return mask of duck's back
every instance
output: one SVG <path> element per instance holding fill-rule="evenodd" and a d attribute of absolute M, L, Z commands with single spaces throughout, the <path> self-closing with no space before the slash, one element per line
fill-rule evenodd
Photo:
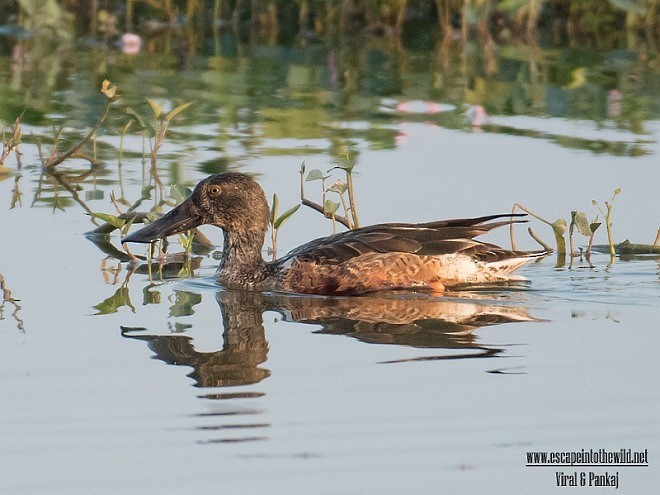
<path fill-rule="evenodd" d="M 478 218 L 449 220 L 418 224 L 393 223 L 374 225 L 314 240 L 292 251 L 269 267 L 273 276 L 272 289 L 293 292 L 330 295 L 355 294 L 392 289 L 423 289 L 441 292 L 447 287 L 470 283 L 500 282 L 509 279 L 506 275 L 533 257 L 545 254 L 545 252 L 522 252 L 503 249 L 495 245 L 478 241 L 473 238 L 498 227 L 522 220 L 512 218 L 520 215 L 492 215 Z M 491 222 L 504 217 L 508 219 Z"/>

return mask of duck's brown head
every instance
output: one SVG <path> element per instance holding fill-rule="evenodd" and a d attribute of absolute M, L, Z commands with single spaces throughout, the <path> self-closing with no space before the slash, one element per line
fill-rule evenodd
<path fill-rule="evenodd" d="M 226 232 L 242 237 L 260 237 L 262 242 L 268 225 L 269 210 L 264 192 L 254 179 L 246 175 L 237 173 L 225 173 L 211 176 L 201 181 L 195 188 L 191 196 L 164 216 L 124 238 L 121 243 L 130 242 L 147 243 L 194 228 L 204 224 L 210 224 L 220 227 Z"/>

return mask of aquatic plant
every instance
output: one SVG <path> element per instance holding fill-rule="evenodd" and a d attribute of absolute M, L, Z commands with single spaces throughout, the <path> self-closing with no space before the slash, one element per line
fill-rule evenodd
<path fill-rule="evenodd" d="M 154 159 L 165 138 L 170 122 L 178 115 L 194 103 L 194 101 L 183 103 L 167 113 L 165 113 L 163 107 L 156 101 L 150 98 L 145 98 L 152 111 L 155 123 L 154 130 L 155 128 L 154 144 L 153 142 L 151 157 Z"/>
<path fill-rule="evenodd" d="M 539 220 L 552 228 L 556 244 L 556 251 L 558 255 L 563 256 L 566 254 L 566 243 L 564 237 L 564 233 L 566 232 L 568 225 L 565 219 L 561 218 L 558 219 L 553 222 L 547 220 L 526 207 L 518 203 L 514 203 L 512 210 L 513 214 L 517 208 Z M 514 237 L 513 224 L 510 225 L 510 234 L 512 249 L 516 250 L 516 246 Z M 530 229 L 530 233 L 534 239 L 545 247 L 547 247 L 547 244 L 540 242 L 538 237 Z"/>
<path fill-rule="evenodd" d="M 600 226 L 602 222 L 598 222 L 598 216 L 591 222 L 588 221 L 585 212 L 571 211 L 571 222 L 569 228 L 569 232 L 570 252 L 572 257 L 575 252 L 573 241 L 573 234 L 575 230 L 589 239 L 586 254 L 588 260 L 590 257 L 593 244 L 594 235 L 596 231 Z"/>
<path fill-rule="evenodd" d="M 132 313 L 136 312 L 135 306 L 131 303 L 129 289 L 127 284 L 125 281 L 112 295 L 93 307 L 98 311 L 95 315 L 105 315 L 119 312 L 118 311 L 120 307 L 129 307 Z"/>
<path fill-rule="evenodd" d="M 615 189 L 612 197 L 610 201 L 605 201 L 606 212 L 605 210 L 604 212 L 600 205 L 596 200 L 592 200 L 592 204 L 600 211 L 604 218 L 605 222 L 608 239 L 609 249 L 610 254 L 613 259 L 616 253 L 612 236 L 612 225 L 611 218 L 614 200 L 617 195 L 621 192 L 620 188 Z"/>
<path fill-rule="evenodd" d="M 589 239 L 586 254 L 587 259 L 589 259 L 593 247 L 593 241 L 595 233 L 602 223 L 598 221 L 598 215 L 593 221 L 589 222 L 584 212 L 572 211 L 570 224 L 567 223 L 565 219 L 559 218 L 552 223 L 523 205 L 515 203 L 512 209 L 512 214 L 518 208 L 551 227 L 555 238 L 556 248 L 556 252 L 559 258 L 558 264 L 563 266 L 563 260 L 567 254 L 565 234 L 568 229 L 570 250 L 568 254 L 573 257 L 579 254 L 574 251 L 573 236 L 575 230 Z M 616 188 L 610 201 L 605 201 L 606 212 L 604 211 L 596 200 L 592 200 L 592 204 L 597 208 L 605 220 L 608 238 L 608 249 L 613 261 L 616 254 L 616 249 L 613 241 L 611 220 L 612 214 L 613 202 L 616 196 L 621 192 L 621 188 Z M 539 239 L 537 235 L 529 228 L 529 234 L 546 249 L 550 247 Z M 510 230 L 510 236 L 512 249 L 516 249 L 513 229 L 511 225 Z"/>
<path fill-rule="evenodd" d="M 22 138 L 20 123 L 20 117 L 16 117 L 13 128 L 9 134 L 5 135 L 4 129 L 2 136 L 2 151 L 0 154 L 0 175 L 10 172 L 9 169 L 6 165 L 6 161 L 10 155 L 14 154 L 16 160 L 20 168 L 20 154 L 18 147 L 21 142 L 21 136 Z"/>
<path fill-rule="evenodd" d="M 350 230 L 360 226 L 356 208 L 354 184 L 353 181 L 353 170 L 355 166 L 355 162 L 347 162 L 334 167 L 328 171 L 337 170 L 341 170 L 345 172 L 346 180 L 336 180 L 328 187 L 326 187 L 326 182 L 331 176 L 325 175 L 318 169 L 313 169 L 306 175 L 306 166 L 304 162 L 301 164 L 300 175 L 300 190 L 301 204 L 317 211 L 333 221 L 333 232 L 335 229 L 335 222 L 339 222 Z M 322 204 L 318 204 L 305 196 L 304 187 L 304 182 L 316 181 L 321 181 Z M 328 193 L 335 193 L 338 197 L 339 201 L 333 201 L 327 197 Z M 337 214 L 340 208 L 344 211 L 344 215 Z"/>
<path fill-rule="evenodd" d="M 49 36 L 55 35 L 64 38 L 70 38 L 73 36 L 71 18 L 60 5 L 56 0 L 18 0 L 23 16 L 23 25 L 30 31 L 34 33 L 42 33 Z"/>
<path fill-rule="evenodd" d="M 183 185 L 172 185 L 168 197 L 159 201 L 147 212 L 137 212 L 136 210 L 145 199 L 150 199 L 153 189 L 153 185 L 143 189 L 141 198 L 139 199 L 124 212 L 114 199 L 114 195 L 111 196 L 117 215 L 100 212 L 91 212 L 92 216 L 101 220 L 105 223 L 88 233 L 87 237 L 98 245 L 104 245 L 107 253 L 110 248 L 107 244 L 109 234 L 118 229 L 123 238 L 128 233 L 133 223 L 149 223 L 160 217 L 164 205 L 175 206 L 179 204 L 193 192 Z M 212 244 L 195 228 L 179 235 L 179 243 L 184 249 L 184 257 L 190 256 L 195 242 L 207 247 Z M 135 261 L 139 259 L 131 253 L 129 247 L 125 244 L 121 246 L 130 258 L 123 261 Z M 155 246 L 150 244 L 146 262 L 151 263 Z M 159 258 L 164 252 L 164 246 L 158 242 Z M 123 258 L 121 251 L 110 253 L 119 259 Z"/>
<path fill-rule="evenodd" d="M 174 206 L 180 203 L 191 193 L 190 189 L 180 185 L 172 185 L 168 197 L 163 192 L 149 212 L 143 213 L 136 211 L 145 199 L 150 199 L 155 186 L 147 186 L 143 188 L 141 197 L 124 212 L 114 195 L 110 196 L 117 213 L 116 215 L 100 212 L 89 212 L 92 217 L 101 220 L 105 223 L 87 235 L 96 242 L 106 241 L 105 237 L 113 231 L 119 229 L 122 235 L 126 234 L 134 222 L 143 223 L 155 220 L 159 216 L 164 204 Z M 150 150 L 151 176 L 162 191 L 164 187 L 158 176 L 157 163 L 158 152 L 163 144 L 171 121 L 178 115 L 195 102 L 184 103 L 165 113 L 162 106 L 153 99 L 146 99 L 152 113 L 154 125 L 150 127 L 139 113 L 127 106 L 124 110 L 130 119 L 119 130 L 120 137 L 119 164 L 120 171 L 122 158 L 124 137 L 135 121 L 144 138 L 146 131 L 151 131 L 153 136 L 150 140 Z M 98 123 L 88 135 L 70 150 L 49 162 L 51 168 L 70 156 L 86 142 L 100 126 L 107 116 L 111 103 L 118 100 L 117 87 L 104 80 L 101 90 L 108 100 L 103 114 Z M 190 231 L 180 235 L 180 242 L 184 249 L 186 254 L 190 253 L 193 244 L 195 231 Z M 130 251 L 127 245 L 122 246 L 132 261 L 137 259 Z M 122 197 L 122 203 L 127 204 L 126 200 Z M 150 248 L 149 257 L 153 253 Z"/>
<path fill-rule="evenodd" d="M 4 311 L 7 304 L 13 306 L 12 316 L 16 322 L 17 328 L 21 333 L 25 333 L 24 323 L 19 314 L 21 307 L 19 303 L 20 300 L 13 297 L 12 292 L 7 286 L 3 275 L 0 272 L 0 290 L 2 293 L 2 300 L 0 303 L 0 320 L 4 320 Z"/>
<path fill-rule="evenodd" d="M 277 239 L 279 230 L 286 221 L 300 208 L 301 204 L 294 205 L 279 216 L 279 200 L 277 194 L 274 193 L 270 212 L 269 221 L 271 228 L 271 247 L 269 251 L 274 261 L 276 259 L 277 247 Z"/>
<path fill-rule="evenodd" d="M 117 86 L 111 84 L 108 80 L 104 80 L 102 84 L 101 91 L 106 98 L 106 103 L 103 112 L 96 123 L 86 135 L 64 152 L 58 153 L 61 137 L 61 129 L 55 134 L 54 139 L 53 146 L 48 157 L 45 157 L 42 151 L 41 141 L 37 142 L 40 159 L 44 168 L 51 171 L 58 165 L 70 158 L 82 158 L 88 161 L 94 166 L 98 163 L 95 156 L 84 153 L 80 151 L 84 146 L 95 138 L 96 133 L 108 116 L 110 112 L 112 104 L 121 97 L 117 92 Z"/>

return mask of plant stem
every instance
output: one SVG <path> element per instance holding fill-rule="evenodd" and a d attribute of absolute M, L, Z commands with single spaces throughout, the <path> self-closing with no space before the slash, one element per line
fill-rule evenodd
<path fill-rule="evenodd" d="M 535 234 L 535 232 L 530 228 L 532 227 L 528 227 L 528 232 L 533 239 L 542 246 L 545 250 L 550 251 L 552 251 L 552 248 Z"/>
<path fill-rule="evenodd" d="M 107 117 L 109 113 L 111 105 L 109 100 L 106 105 L 103 113 L 95 125 L 84 138 L 65 152 L 56 157 L 52 156 L 44 163 L 44 167 L 51 169 L 60 164 L 65 160 L 69 158 L 73 155 L 86 143 L 91 139 Z"/>
<path fill-rule="evenodd" d="M 615 248 L 612 235 L 611 224 L 611 218 L 612 204 L 607 202 L 606 203 L 607 210 L 606 221 L 606 228 L 608 239 L 610 254 L 613 258 L 616 254 Z"/>
<path fill-rule="evenodd" d="M 352 170 L 347 169 L 346 171 L 348 191 L 349 201 L 351 213 L 351 216 L 353 220 L 353 228 L 358 228 L 360 227 L 357 213 L 355 205 L 354 190 L 352 174 Z"/>

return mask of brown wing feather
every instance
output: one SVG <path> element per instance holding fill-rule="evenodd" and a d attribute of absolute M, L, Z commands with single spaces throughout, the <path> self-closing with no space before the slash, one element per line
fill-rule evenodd
<path fill-rule="evenodd" d="M 503 250 L 497 246 L 473 240 L 473 238 L 498 227 L 525 221 L 516 218 L 525 214 L 505 214 L 466 219 L 447 220 L 418 224 L 393 223 L 374 225 L 314 240 L 295 249 L 279 260 L 279 263 L 284 264 L 295 259 L 302 261 L 330 264 L 342 263 L 354 257 L 370 253 L 408 253 L 422 255 L 438 255 L 459 252 L 487 261 L 504 259 L 517 255 L 514 251 Z M 489 222 L 493 220 L 506 217 L 506 221 Z"/>

